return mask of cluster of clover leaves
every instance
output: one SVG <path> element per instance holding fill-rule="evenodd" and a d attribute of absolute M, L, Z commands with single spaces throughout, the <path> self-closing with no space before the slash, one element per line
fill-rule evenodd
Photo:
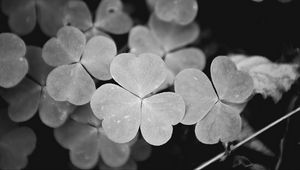
<path fill-rule="evenodd" d="M 60 127 L 55 130 L 55 134 L 59 143 L 66 148 L 70 149 L 71 159 L 74 164 L 82 168 L 88 168 L 94 165 L 98 158 L 99 152 L 109 165 L 122 164 L 127 157 L 121 154 L 120 163 L 105 158 L 111 154 L 104 154 L 111 151 L 105 150 L 107 145 L 115 145 L 111 141 L 124 144 L 114 146 L 117 151 L 128 155 L 129 143 L 137 136 L 139 128 L 144 139 L 151 145 L 163 145 L 172 137 L 173 125 L 180 123 L 187 125 L 196 124 L 195 133 L 198 140 L 204 143 L 210 144 L 235 140 L 241 129 L 241 118 L 239 114 L 242 110 L 244 104 L 252 94 L 253 84 L 251 77 L 246 73 L 238 71 L 234 63 L 228 57 L 216 57 L 211 64 L 211 76 L 213 85 L 207 76 L 199 69 L 194 68 L 184 69 L 177 74 L 174 79 L 175 92 L 155 92 L 167 79 L 170 69 L 159 55 L 152 53 L 122 53 L 117 55 L 115 42 L 111 39 L 103 36 L 96 36 L 87 41 L 83 33 L 75 27 L 65 26 L 59 30 L 56 37 L 50 39 L 44 46 L 42 50 L 36 47 L 27 47 L 27 54 L 25 55 L 25 44 L 14 34 L 6 33 L 0 34 L 2 72 L 11 72 L 10 64 L 15 67 L 13 74 L 18 76 L 1 76 L 1 86 L 8 87 L 21 80 L 19 84 L 3 92 L 3 96 L 10 104 L 7 112 L 13 121 L 24 121 L 30 119 L 38 108 L 41 120 L 51 127 Z M 97 90 L 93 78 L 104 81 L 112 78 L 116 83 L 104 83 Z M 77 108 L 72 115 L 73 119 L 65 122 L 70 114 L 75 109 L 75 105 L 84 105 Z M 24 72 L 30 65 L 28 76 L 24 77 Z M 81 154 L 88 155 L 88 160 Z"/>
<path fill-rule="evenodd" d="M 87 6 L 83 1 L 75 0 L 34 1 L 2 0 L 2 11 L 9 17 L 9 25 L 14 32 L 23 35 L 30 33 L 34 28 L 37 20 L 43 32 L 48 35 L 52 36 L 42 47 L 32 46 L 26 46 L 23 40 L 14 33 L 0 33 L 0 93 L 2 98 L 9 103 L 8 109 L 2 111 L 8 114 L 7 119 L 17 122 L 24 122 L 33 117 L 38 110 L 40 119 L 45 125 L 54 128 L 54 135 L 59 144 L 70 151 L 70 159 L 75 166 L 82 169 L 92 168 L 97 163 L 100 156 L 105 164 L 112 167 L 118 167 L 125 164 L 131 158 L 137 160 L 145 160 L 149 151 L 143 151 L 146 155 L 136 157 L 131 155 L 136 143 L 141 143 L 138 138 L 139 130 L 143 139 L 148 143 L 156 146 L 165 144 L 170 140 L 173 132 L 173 126 L 178 124 L 195 125 L 195 134 L 200 143 L 213 144 L 220 142 L 226 143 L 236 139 L 241 129 L 241 112 L 253 93 L 253 80 L 247 73 L 237 70 L 236 66 L 228 57 L 220 56 L 215 58 L 210 65 L 210 78 L 202 71 L 206 64 L 206 58 L 201 49 L 194 47 L 192 43 L 196 41 L 200 33 L 200 27 L 193 21 L 197 15 L 198 6 L 195 0 L 178 1 L 180 0 L 149 1 L 149 6 L 154 11 L 149 18 L 147 25 L 137 25 L 133 27 L 133 20 L 124 12 L 121 0 L 102 0 L 96 12 L 94 22 Z M 10 147 L 6 147 L 6 160 L 17 160 L 18 164 L 11 162 L 0 162 L 1 168 L 8 169 L 20 169 L 26 164 L 27 156 L 33 149 L 21 150 L 23 154 L 17 156 L 20 150 L 13 147 L 27 145 L 34 146 L 36 142 L 35 136 L 31 130 L 19 128 L 10 128 L 8 132 L 0 133 L 0 150 L 3 143 L 8 143 Z M 129 32 L 128 45 L 131 50 L 127 53 L 118 53 L 116 42 L 107 34 L 123 34 Z M 16 143 L 20 138 L 24 138 L 21 144 Z"/>

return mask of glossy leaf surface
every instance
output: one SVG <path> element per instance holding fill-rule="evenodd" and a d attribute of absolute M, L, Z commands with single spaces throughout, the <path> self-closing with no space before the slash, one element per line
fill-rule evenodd
<path fill-rule="evenodd" d="M 111 79 L 110 70 L 110 65 L 113 59 L 113 57 L 115 57 L 117 53 L 117 48 L 114 41 L 112 39 L 102 36 L 97 36 L 92 38 L 88 41 L 88 42 L 85 48 L 81 61 L 80 61 L 91 74 L 96 78 L 100 80 L 107 80 Z"/>
<path fill-rule="evenodd" d="M 171 137 L 173 130 L 172 125 L 179 123 L 184 115 L 185 107 L 183 99 L 177 94 L 169 92 L 157 94 L 143 100 L 142 107 L 142 113 L 141 132 L 145 140 L 149 143 L 153 145 L 161 145 L 167 142 Z"/>
<path fill-rule="evenodd" d="M 69 26 L 65 26 L 60 29 L 57 33 L 57 37 L 52 38 L 46 42 L 46 43 L 43 48 L 43 53 L 42 55 L 45 62 L 51 66 L 56 66 L 73 63 L 74 62 L 78 62 L 82 54 L 85 47 L 85 42 L 86 40 L 84 34 L 78 29 L 74 27 Z"/>
<path fill-rule="evenodd" d="M 223 100 L 234 103 L 242 103 L 252 94 L 253 90 L 253 82 L 252 78 L 248 74 L 244 72 L 238 71 L 234 63 L 227 57 L 223 56 L 220 56 L 215 58 L 212 62 L 211 67 L 211 77 L 217 92 L 220 99 Z"/>
<path fill-rule="evenodd" d="M 49 94 L 49 95 L 57 101 L 67 101 L 73 104 L 78 105 L 82 105 L 88 103 L 90 100 L 92 95 L 96 89 L 95 84 L 93 80 L 85 70 L 82 66 L 81 64 L 77 63 L 78 64 L 64 65 L 60 66 L 51 71 L 47 79 L 47 85 L 46 87 Z"/>
<path fill-rule="evenodd" d="M 219 100 L 209 112 L 206 116 L 197 123 L 195 128 L 195 132 L 197 139 L 203 143 L 208 144 L 214 144 L 219 142 L 220 141 L 226 143 L 224 142 L 229 142 L 235 140 L 238 136 L 240 132 L 242 124 L 241 123 L 241 118 L 239 114 L 239 110 L 229 105 L 221 103 Z"/>
<path fill-rule="evenodd" d="M 186 107 L 186 113 L 181 123 L 188 125 L 194 124 L 203 118 L 211 109 L 218 100 L 218 98 L 212 85 L 210 81 L 206 75 L 202 71 L 195 69 L 185 69 L 179 73 L 176 77 L 174 85 L 175 87 L 175 92 L 181 95 L 185 101 Z"/>
<path fill-rule="evenodd" d="M 133 139 L 136 135 L 138 131 L 140 123 L 141 111 L 140 109 L 141 105 L 141 100 L 136 96 L 124 89 L 116 85 L 112 84 L 106 84 L 99 87 L 96 91 L 92 97 L 91 102 L 91 107 L 94 113 L 99 119 L 103 118 L 102 126 L 109 139 L 119 143 L 123 143 L 128 142 Z"/>
<path fill-rule="evenodd" d="M 122 86 L 128 90 L 141 98 L 145 97 L 148 94 L 152 92 L 156 89 L 163 83 L 167 76 L 167 72 L 165 64 L 162 59 L 158 56 L 153 54 L 147 53 L 137 56 L 133 54 L 127 53 L 125 54 L 121 54 L 115 57 L 111 64 L 110 71 L 114 80 Z"/>

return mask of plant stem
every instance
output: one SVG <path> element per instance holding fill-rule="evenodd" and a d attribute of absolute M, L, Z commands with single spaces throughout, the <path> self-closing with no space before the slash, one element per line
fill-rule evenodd
<path fill-rule="evenodd" d="M 288 118 L 299 111 L 300 111 L 300 107 L 299 107 L 294 110 L 290 112 L 282 117 L 271 123 L 255 133 L 251 135 L 247 138 L 235 145 L 231 147 L 231 151 L 233 151 L 235 150 L 246 143 L 253 139 L 257 136 L 274 126 L 286 119 Z M 217 155 L 213 158 L 206 162 L 202 164 L 193 170 L 201 170 L 206 167 L 215 162 L 219 160 L 224 156 L 226 155 L 226 152 L 223 152 Z"/>
<path fill-rule="evenodd" d="M 290 124 L 290 119 L 287 119 L 287 120 L 285 131 L 283 136 L 281 140 L 280 141 L 279 150 L 280 148 L 279 157 L 276 164 L 275 169 L 275 170 L 279 170 L 281 167 L 281 166 L 285 152 L 285 146 L 287 142 L 287 138 Z M 288 108 L 289 111 L 293 110 L 294 106 L 295 108 L 296 102 L 298 99 L 298 97 L 297 95 L 292 98 Z"/>

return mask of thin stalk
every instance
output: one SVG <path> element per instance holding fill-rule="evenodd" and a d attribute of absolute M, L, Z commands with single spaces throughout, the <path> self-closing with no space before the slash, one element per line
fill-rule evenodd
<path fill-rule="evenodd" d="M 290 119 L 287 119 L 287 121 L 284 134 L 281 140 L 280 141 L 279 149 L 280 149 L 279 155 L 275 168 L 275 170 L 279 170 L 281 166 L 285 152 L 285 146 L 287 142 L 287 138 L 290 124 Z M 298 96 L 294 96 L 291 100 L 290 104 L 288 108 L 289 112 L 291 109 L 292 111 L 296 104 L 297 99 L 298 101 Z"/>
<path fill-rule="evenodd" d="M 282 117 L 271 123 L 255 133 L 251 135 L 247 138 L 235 145 L 231 147 L 231 151 L 233 151 L 235 150 L 246 143 L 250 141 L 262 133 L 276 125 L 286 119 L 293 115 L 299 111 L 300 111 L 300 107 L 299 107 L 294 110 L 290 112 Z M 217 155 L 213 158 L 206 162 L 202 164 L 193 170 L 201 170 L 206 167 L 215 162 L 219 160 L 224 156 L 226 155 L 226 152 L 223 152 Z"/>

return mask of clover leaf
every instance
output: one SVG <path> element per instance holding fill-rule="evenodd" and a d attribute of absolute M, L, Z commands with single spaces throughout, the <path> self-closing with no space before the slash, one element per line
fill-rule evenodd
<path fill-rule="evenodd" d="M 9 104 L 8 110 L 8 114 L 11 119 L 16 122 L 21 122 L 26 121 L 33 117 L 39 109 L 39 115 L 43 123 L 48 126 L 52 127 L 56 127 L 62 125 L 66 120 L 69 114 L 74 110 L 74 106 L 67 102 L 61 102 L 53 100 L 49 95 L 45 88 L 47 75 L 53 68 L 46 64 L 42 58 L 42 49 L 38 47 L 32 46 L 28 46 L 26 56 L 25 56 L 28 61 L 29 65 L 29 69 L 28 74 L 18 85 L 14 87 L 2 92 L 3 97 Z"/>
<path fill-rule="evenodd" d="M 56 101 L 67 101 L 76 105 L 82 105 L 88 103 L 92 95 L 96 89 L 95 84 L 90 74 L 97 79 L 102 80 L 109 80 L 111 77 L 109 70 L 110 63 L 117 52 L 115 42 L 109 38 L 102 36 L 95 36 L 86 43 L 86 39 L 83 33 L 77 28 L 69 26 L 65 26 L 59 30 L 56 37 L 54 37 L 47 41 L 43 48 L 43 52 L 42 56 L 46 63 L 57 68 L 50 72 L 46 84 L 49 95 Z"/>
<path fill-rule="evenodd" d="M 65 148 L 70 150 L 70 158 L 72 163 L 77 167 L 83 169 L 88 169 L 94 167 L 98 161 L 99 155 L 108 166 L 117 167 L 125 164 L 129 157 L 130 153 L 130 143 L 121 144 L 115 143 L 108 139 L 101 126 L 101 120 L 97 119 L 93 114 L 89 104 L 87 104 L 77 108 L 71 118 L 62 126 L 54 130 L 54 134 L 57 141 L 59 143 Z"/>
<path fill-rule="evenodd" d="M 155 4 L 154 6 L 155 14 L 162 20 L 169 22 L 174 22 L 181 25 L 186 25 L 192 22 L 196 18 L 198 10 L 198 5 L 196 0 L 164 0 L 162 1 L 158 0 Z"/>
<path fill-rule="evenodd" d="M 215 59 L 214 59 L 211 65 L 211 71 L 210 69 L 212 81 L 214 82 L 214 85 L 220 99 L 228 102 L 235 103 L 242 103 L 252 94 L 253 90 L 253 81 L 251 77 L 246 73 L 241 71 L 237 71 L 237 69 L 235 65 L 228 57 L 223 57 L 221 56 Z"/>
<path fill-rule="evenodd" d="M 17 36 L 15 34 L 9 33 L 1 33 L 0 36 L 0 86 L 5 88 L 9 88 L 14 86 L 18 84 L 25 76 L 28 71 L 28 63 L 26 59 L 24 58 L 26 51 L 26 46 L 22 39 L 21 39 Z"/>
<path fill-rule="evenodd" d="M 33 0 L 3 0 L 1 5 L 3 13 L 7 15 L 9 19 L 8 23 L 12 31 L 20 35 L 25 35 L 33 31 L 36 25 L 37 20 L 41 29 L 46 35 L 51 36 L 55 35 L 57 31 L 63 24 L 62 20 L 63 12 L 64 7 L 68 0 L 41 0 L 37 1 Z"/>
<path fill-rule="evenodd" d="M 95 20 L 93 21 L 91 12 L 85 2 L 76 0 L 72 0 L 67 2 L 64 11 L 64 17 L 63 21 L 64 25 L 69 25 L 74 26 L 80 29 L 85 32 L 88 38 L 92 37 L 96 35 L 100 35 L 109 36 L 105 33 L 118 34 L 123 34 L 128 32 L 132 26 L 133 22 L 129 15 L 123 10 L 123 4 L 121 0 L 102 0 L 99 4 L 96 11 L 95 16 Z"/>
<path fill-rule="evenodd" d="M 16 86 L 10 89 L 3 92 L 2 96 L 9 104 L 8 112 L 10 119 L 16 122 L 21 122 L 26 121 L 33 117 L 36 112 L 38 109 L 39 101 L 41 90 L 41 86 L 40 86 L 31 80 L 27 78 L 26 77 L 23 81 Z"/>
<path fill-rule="evenodd" d="M 191 43 L 197 39 L 200 33 L 200 29 L 196 23 L 192 23 L 184 26 L 171 23 L 160 20 L 156 16 L 152 14 L 149 19 L 148 23 L 149 27 L 143 26 L 137 26 L 133 28 L 130 32 L 129 38 L 129 42 L 128 42 L 132 52 L 137 53 L 153 52 L 157 54 L 164 54 L 185 46 Z M 158 50 L 156 51 L 143 51 L 143 49 L 148 50 Z"/>
<path fill-rule="evenodd" d="M 131 52 L 136 54 L 147 53 L 153 53 L 160 56 L 165 60 L 166 64 L 169 69 L 169 76 L 168 81 L 164 83 L 160 89 L 162 89 L 168 86 L 173 84 L 174 78 L 177 73 L 186 68 L 196 68 L 201 70 L 205 68 L 206 59 L 205 55 L 200 49 L 192 47 L 184 47 L 187 45 L 195 41 L 199 35 L 200 31 L 198 25 L 194 23 L 191 23 L 187 25 L 180 25 L 173 23 L 166 22 L 159 19 L 152 13 L 148 22 L 148 27 L 139 25 L 132 28 L 129 34 L 129 38 L 128 42 Z"/>
<path fill-rule="evenodd" d="M 175 76 L 176 75 L 181 71 L 187 68 L 195 68 L 201 70 L 203 70 L 205 66 L 206 62 L 206 58 L 204 52 L 201 50 L 197 48 L 189 47 L 190 48 L 186 48 L 170 53 L 168 53 L 165 57 L 165 62 L 167 66 Z"/>
<path fill-rule="evenodd" d="M 113 84 L 105 84 L 99 87 L 93 95 L 91 101 L 91 107 L 94 113 L 99 119 L 103 118 L 102 126 L 104 131 L 111 140 L 118 143 L 123 143 L 128 142 L 134 138 L 141 127 L 141 132 L 145 140 L 152 145 L 161 145 L 167 142 L 171 137 L 173 128 L 171 126 L 179 123 L 183 116 L 185 108 L 183 100 L 180 95 L 171 92 L 167 92 L 154 95 L 149 94 L 158 89 L 167 77 L 167 70 L 163 61 L 159 56 L 149 53 L 142 54 L 138 56 L 130 53 L 119 54 L 112 62 L 110 69 L 113 78 L 120 86 Z"/>
<path fill-rule="evenodd" d="M 130 157 L 124 165 L 117 167 L 111 167 L 101 161 L 99 161 L 99 166 L 100 170 L 137 170 L 138 168 L 137 162 L 144 161 L 150 157 L 152 149 L 151 146 L 145 140 L 141 139 L 137 139 L 131 146 L 131 152 Z"/>
<path fill-rule="evenodd" d="M 85 31 L 86 31 L 92 27 L 93 27 L 91 11 L 89 9 L 87 5 L 84 1 L 72 0 L 70 0 L 65 4 L 63 12 L 63 25 L 70 25 L 80 29 L 80 30 Z"/>
<path fill-rule="evenodd" d="M 0 159 L 0 168 L 4 170 L 17 170 L 25 168 L 27 164 L 28 160 L 28 156 L 34 151 L 36 144 L 36 136 L 34 132 L 34 131 L 27 127 L 23 126 L 22 127 L 18 126 L 7 117 L 7 109 L 5 108 L 0 108 Z"/>
<path fill-rule="evenodd" d="M 187 125 L 196 124 L 195 133 L 198 140 L 207 144 L 213 144 L 219 142 L 227 142 L 235 140 L 241 129 L 241 118 L 239 114 L 242 110 L 244 104 L 253 91 L 253 80 L 248 74 L 238 71 L 234 63 L 228 57 L 219 56 L 214 59 L 211 65 L 211 74 L 213 85 L 208 78 L 202 71 L 194 69 L 186 69 L 182 71 L 176 76 L 175 83 L 175 92 L 182 96 L 186 104 L 186 114 L 181 122 Z"/>
<path fill-rule="evenodd" d="M 131 29 L 129 33 L 128 43 L 131 52 L 136 54 L 147 53 L 153 53 L 163 57 L 164 54 L 164 50 L 159 41 L 153 34 L 153 33 L 149 28 L 145 26 L 137 25 Z"/>

